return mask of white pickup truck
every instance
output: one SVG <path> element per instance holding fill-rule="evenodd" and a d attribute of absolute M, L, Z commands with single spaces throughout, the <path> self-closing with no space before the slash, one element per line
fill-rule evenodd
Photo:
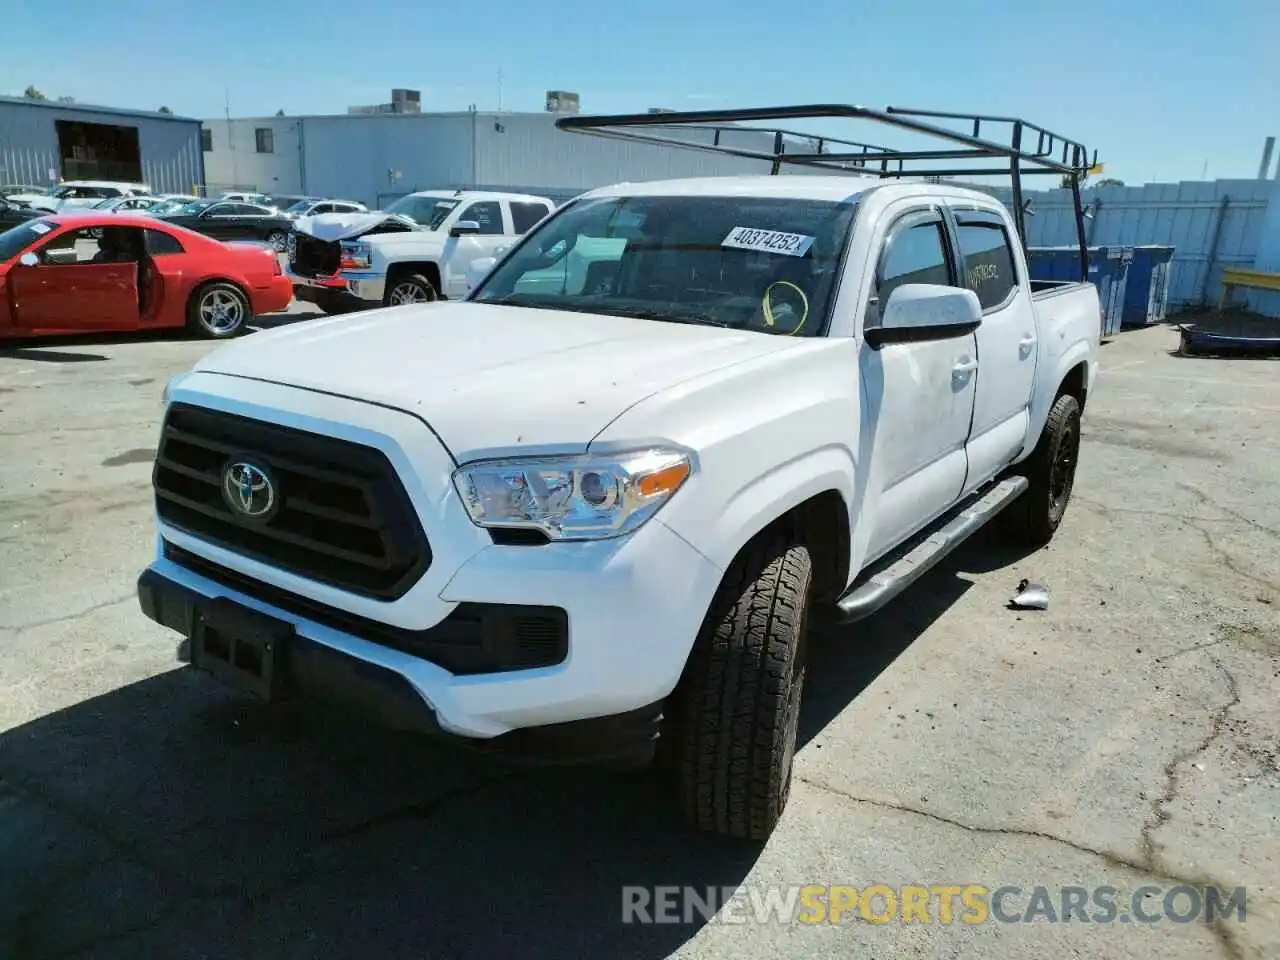
<path fill-rule="evenodd" d="M 548 197 L 477 191 L 423 191 L 400 198 L 384 212 L 331 214 L 299 218 L 288 242 L 289 272 L 298 299 L 315 303 L 328 313 L 460 298 L 515 240 L 556 208 Z"/>
<path fill-rule="evenodd" d="M 1097 367 L 1101 314 L 1092 284 L 1032 282 L 1013 217 L 992 197 L 963 187 L 840 176 L 763 176 L 618 185 L 586 193 L 541 222 L 465 298 L 277 329 L 220 348 L 169 384 L 154 476 L 159 550 L 137 585 L 144 613 L 184 635 L 179 658 L 265 698 L 303 695 L 353 704 L 388 722 L 521 760 L 645 762 L 667 750 L 688 817 L 701 828 L 753 839 L 770 834 L 788 798 L 811 620 L 855 620 L 879 609 L 976 529 L 1001 513 L 1025 543 L 1044 544 L 1058 528 L 1072 491 L 1081 421 Z"/>

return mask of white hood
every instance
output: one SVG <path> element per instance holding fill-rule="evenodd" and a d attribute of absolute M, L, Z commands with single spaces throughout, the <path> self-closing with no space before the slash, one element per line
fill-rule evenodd
<path fill-rule="evenodd" d="M 294 231 L 307 234 L 321 240 L 331 242 L 355 238 L 387 221 L 396 221 L 417 228 L 413 222 L 399 215 L 378 212 L 368 213 L 332 213 L 298 218 L 295 222 Z"/>
<path fill-rule="evenodd" d="M 427 421 L 459 461 L 541 446 L 562 451 L 583 449 L 597 433 L 626 409 L 660 391 L 726 366 L 796 346 L 801 340 L 725 329 L 636 319 L 464 302 L 441 302 L 427 305 L 395 307 L 259 333 L 216 350 L 197 365 L 199 371 L 237 375 L 337 394 L 409 411 Z"/>

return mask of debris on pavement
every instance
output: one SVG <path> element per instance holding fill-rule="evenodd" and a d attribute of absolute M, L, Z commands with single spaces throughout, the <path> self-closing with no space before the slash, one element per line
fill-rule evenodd
<path fill-rule="evenodd" d="M 1043 610 L 1047 609 L 1049 600 L 1048 588 L 1042 584 L 1034 583 L 1024 578 L 1018 583 L 1017 593 L 1009 605 L 1010 609 L 1026 609 Z"/>

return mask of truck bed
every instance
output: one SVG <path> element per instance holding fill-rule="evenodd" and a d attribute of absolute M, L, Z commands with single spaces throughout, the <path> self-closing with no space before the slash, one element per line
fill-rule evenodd
<path fill-rule="evenodd" d="M 1070 291 L 1090 286 L 1091 284 L 1079 281 L 1041 280 L 1031 280 L 1032 297 L 1036 300 L 1042 300 L 1057 296 Z"/>

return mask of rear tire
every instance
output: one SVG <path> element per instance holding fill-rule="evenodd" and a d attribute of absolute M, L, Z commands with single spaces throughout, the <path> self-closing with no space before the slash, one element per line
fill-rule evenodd
<path fill-rule="evenodd" d="M 287 250 L 288 237 L 285 232 L 276 230 L 269 233 L 266 238 L 266 242 L 271 246 L 276 253 L 283 253 Z"/>
<path fill-rule="evenodd" d="M 686 819 L 696 828 L 737 838 L 764 840 L 772 833 L 788 801 L 805 671 L 807 617 L 812 578 L 810 553 L 778 532 L 763 535 L 745 549 L 728 570 L 703 623 L 678 700 L 679 789 Z"/>
<path fill-rule="evenodd" d="M 192 332 L 207 338 L 218 339 L 227 339 L 235 336 L 244 330 L 254 318 L 248 298 L 237 286 L 226 282 L 213 282 L 201 286 L 192 295 L 187 306 L 187 325 Z"/>
<path fill-rule="evenodd" d="M 1019 499 L 1008 508 L 1010 533 L 1020 541 L 1035 546 L 1042 546 L 1051 540 L 1063 518 L 1072 492 L 1080 442 L 1080 407 L 1075 397 L 1063 393 L 1055 400 L 1036 448 L 1022 471 L 1029 481 L 1029 487 Z"/>
<path fill-rule="evenodd" d="M 430 279 L 421 273 L 400 275 L 388 283 L 384 300 L 384 306 L 394 306 L 432 302 L 439 300 L 439 293 Z"/>

